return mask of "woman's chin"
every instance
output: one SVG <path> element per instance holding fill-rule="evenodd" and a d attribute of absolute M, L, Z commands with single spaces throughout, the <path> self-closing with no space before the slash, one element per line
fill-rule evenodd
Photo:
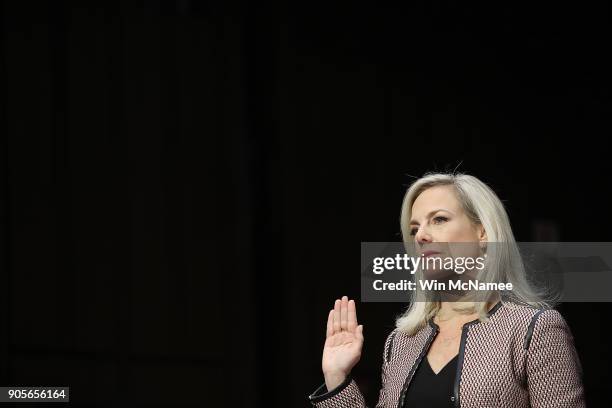
<path fill-rule="evenodd" d="M 443 270 L 427 270 L 423 271 L 423 276 L 426 281 L 431 281 L 444 282 L 453 279 L 457 279 L 457 274 L 455 271 L 442 269 Z"/>

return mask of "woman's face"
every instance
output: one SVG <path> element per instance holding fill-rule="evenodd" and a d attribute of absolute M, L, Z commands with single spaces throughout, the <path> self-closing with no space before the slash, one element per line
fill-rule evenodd
<path fill-rule="evenodd" d="M 453 191 L 453 186 L 436 186 L 423 191 L 414 202 L 412 208 L 412 217 L 410 223 L 410 234 L 414 237 L 415 242 L 423 246 L 435 242 L 478 242 L 486 238 L 482 225 L 474 226 L 463 210 Z"/>
<path fill-rule="evenodd" d="M 480 249 L 478 243 L 486 240 L 486 234 L 482 225 L 474 225 L 463 210 L 461 205 L 456 197 L 452 186 L 436 186 L 423 191 L 414 202 L 412 208 L 412 215 L 410 223 L 410 234 L 414 240 L 416 253 L 425 257 L 438 257 L 442 258 L 451 257 L 478 257 Z M 432 270 L 427 274 L 431 277 L 443 277 L 444 274 L 440 275 Z M 428 251 L 435 252 L 428 256 Z M 453 244 L 454 243 L 469 243 L 467 244 Z"/>

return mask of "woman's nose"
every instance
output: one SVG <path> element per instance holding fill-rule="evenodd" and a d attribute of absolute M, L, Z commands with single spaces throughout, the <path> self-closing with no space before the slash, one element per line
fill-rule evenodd
<path fill-rule="evenodd" d="M 416 240 L 418 244 L 430 243 L 434 240 L 433 239 L 429 233 L 424 229 L 426 228 L 419 228 L 415 236 L 416 236 Z"/>

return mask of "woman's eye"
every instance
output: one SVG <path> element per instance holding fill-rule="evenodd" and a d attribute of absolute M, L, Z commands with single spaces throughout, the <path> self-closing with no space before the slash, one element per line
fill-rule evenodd
<path fill-rule="evenodd" d="M 416 234 L 417 230 L 418 229 L 413 229 L 410 231 L 410 235 L 413 236 Z"/>
<path fill-rule="evenodd" d="M 448 220 L 447 218 L 442 216 L 439 216 L 434 218 L 434 221 L 439 222 L 443 222 Z"/>

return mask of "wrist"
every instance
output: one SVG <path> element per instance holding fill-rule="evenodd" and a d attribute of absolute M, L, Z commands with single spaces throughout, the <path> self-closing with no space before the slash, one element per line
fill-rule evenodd
<path fill-rule="evenodd" d="M 324 372 L 325 383 L 328 390 L 329 391 L 331 391 L 336 388 L 346 380 L 347 374 L 343 372 L 326 372 L 325 374 Z"/>

